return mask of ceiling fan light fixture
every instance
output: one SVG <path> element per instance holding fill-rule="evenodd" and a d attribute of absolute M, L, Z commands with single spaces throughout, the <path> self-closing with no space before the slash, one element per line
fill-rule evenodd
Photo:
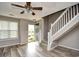
<path fill-rule="evenodd" d="M 26 8 L 27 13 L 32 13 L 32 9 L 27 8 L 27 10 Z"/>

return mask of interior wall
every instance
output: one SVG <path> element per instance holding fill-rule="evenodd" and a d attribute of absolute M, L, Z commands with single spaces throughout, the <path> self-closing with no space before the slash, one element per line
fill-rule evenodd
<path fill-rule="evenodd" d="M 59 11 L 50 15 L 43 17 L 44 21 L 44 40 L 47 41 L 48 39 L 48 33 L 51 27 L 51 25 L 55 20 L 56 22 L 56 20 L 62 13 L 65 9 L 60 11 Z"/>
<path fill-rule="evenodd" d="M 0 47 L 3 47 L 15 45 L 19 44 L 19 36 L 18 39 L 11 39 L 13 38 L 9 39 L 8 38 L 6 39 L 2 39 L 4 40 L 0 39 Z M 9 21 L 18 22 L 19 24 L 19 19 L 12 18 L 4 16 L 0 16 L 0 20 L 4 20 Z M 14 19 L 15 19 L 15 20 L 14 21 Z"/>
<path fill-rule="evenodd" d="M 44 38 L 44 20 L 42 19 L 38 21 L 39 23 L 39 31 L 37 36 L 38 38 L 40 44 L 41 42 Z"/>
<path fill-rule="evenodd" d="M 19 35 L 18 39 L 12 39 L 0 40 L 0 47 L 11 46 L 12 45 L 23 44 L 27 43 L 28 37 L 28 24 L 34 24 L 34 22 L 26 19 L 27 20 L 23 19 L 19 19 L 5 16 L 1 16 L 0 14 L 0 20 L 6 20 L 13 21 L 17 21 L 19 25 L 18 29 L 19 27 L 18 31 L 18 35 Z"/>
<path fill-rule="evenodd" d="M 77 50 L 79 51 L 79 25 L 77 25 L 74 29 L 59 39 L 60 40 L 59 45 L 60 46 L 72 49 Z"/>
<path fill-rule="evenodd" d="M 21 19 L 20 22 L 20 38 L 21 42 L 20 40 L 21 44 L 24 44 L 28 42 L 28 25 L 30 24 L 34 24 L 34 22 L 29 20 L 25 20 Z"/>

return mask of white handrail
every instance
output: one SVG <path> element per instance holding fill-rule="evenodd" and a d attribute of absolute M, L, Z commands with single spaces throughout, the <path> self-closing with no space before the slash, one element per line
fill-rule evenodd
<path fill-rule="evenodd" d="M 67 9 L 59 16 L 61 17 L 57 17 L 59 18 L 53 23 L 51 27 L 54 25 L 56 24 L 54 23 L 57 23 L 60 19 L 67 11 L 69 9 Z"/>
<path fill-rule="evenodd" d="M 72 18 L 75 17 L 76 14 L 78 14 L 78 4 L 67 8 L 60 16 L 60 17 L 58 17 L 58 19 L 53 24 L 51 24 L 51 32 L 52 32 L 52 34 L 55 34 L 57 31 L 60 30 L 61 28 L 64 27 L 64 25 L 66 25 Z M 69 11 L 69 9 L 71 10 Z M 61 22 L 62 24 L 60 24 Z M 70 13 L 72 13 L 70 14 Z M 71 19 L 70 18 L 71 17 Z M 60 21 L 62 21 L 60 22 Z M 70 13 L 69 12 L 70 12 Z M 63 22 L 63 23 L 62 22 Z M 53 31 L 53 32 L 52 32 Z"/>

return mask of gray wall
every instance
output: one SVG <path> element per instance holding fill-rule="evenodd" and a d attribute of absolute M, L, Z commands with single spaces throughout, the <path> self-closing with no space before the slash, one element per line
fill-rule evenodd
<path fill-rule="evenodd" d="M 64 10 L 60 10 L 62 11 L 59 11 L 55 13 L 51 14 L 47 16 L 43 17 L 44 21 L 44 40 L 47 41 L 48 39 L 47 40 L 49 29 L 50 31 L 51 24 L 61 15 Z"/>
<path fill-rule="evenodd" d="M 77 25 L 74 29 L 65 35 L 61 38 L 58 40 L 60 40 L 59 45 L 60 46 L 72 49 L 78 50 L 79 52 L 79 25 Z"/>
<path fill-rule="evenodd" d="M 21 19 L 20 22 L 20 41 L 21 39 L 20 43 L 23 44 L 27 43 L 28 41 L 28 24 L 34 24 L 34 22 L 33 21 Z"/>
<path fill-rule="evenodd" d="M 39 21 L 39 32 L 40 36 L 38 36 L 39 38 L 39 42 L 42 43 L 40 42 L 44 40 L 44 20 L 42 19 L 40 20 Z"/>

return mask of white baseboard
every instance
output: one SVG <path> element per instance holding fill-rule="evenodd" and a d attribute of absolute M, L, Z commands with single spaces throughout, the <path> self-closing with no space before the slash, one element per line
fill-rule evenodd
<path fill-rule="evenodd" d="M 63 45 L 58 45 L 61 47 L 62 47 L 74 50 L 79 51 L 79 49 L 74 48 Z"/>

